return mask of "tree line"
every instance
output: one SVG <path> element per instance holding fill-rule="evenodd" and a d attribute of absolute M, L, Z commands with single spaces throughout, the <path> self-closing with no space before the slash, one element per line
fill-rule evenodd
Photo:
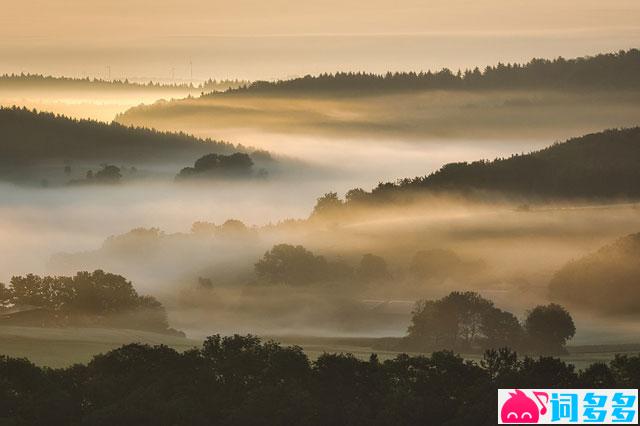
<path fill-rule="evenodd" d="M 9 74 L 0 74 L 0 87 L 17 89 L 28 88 L 42 88 L 43 90 L 52 88 L 94 90 L 98 89 L 117 90 L 181 90 L 185 91 L 192 90 L 198 90 L 206 92 L 223 91 L 232 88 L 237 88 L 249 85 L 250 81 L 235 79 L 225 79 L 219 80 L 210 78 L 203 82 L 196 85 L 192 83 L 163 83 L 151 81 L 144 83 L 129 81 L 129 79 L 120 79 L 80 78 L 47 75 L 31 73 Z"/>
<path fill-rule="evenodd" d="M 434 72 L 389 72 L 385 74 L 376 74 L 361 72 L 348 72 L 326 73 L 315 76 L 307 75 L 300 78 L 270 82 L 261 80 L 226 93 L 260 93 L 315 92 L 320 93 L 330 91 L 374 93 L 380 91 L 447 90 L 510 89 L 578 89 L 586 87 L 597 89 L 640 89 L 640 49 L 630 49 L 612 53 L 569 59 L 561 57 L 552 60 L 536 58 L 525 64 L 511 63 L 488 66 L 482 70 L 477 68 L 454 72 L 447 68 Z"/>
<path fill-rule="evenodd" d="M 275 245 L 262 256 L 254 265 L 254 271 L 257 278 L 255 284 L 264 285 L 283 285 L 297 287 L 303 287 L 312 285 L 353 284 L 365 285 L 388 282 L 394 278 L 385 259 L 380 256 L 370 253 L 363 254 L 355 267 L 342 258 L 328 259 L 324 256 L 315 254 L 303 246 L 282 243 Z M 412 259 L 409 267 L 412 278 L 420 280 L 432 278 L 438 278 L 442 275 L 448 276 L 454 272 L 450 270 L 450 265 L 434 265 L 429 262 L 439 259 L 440 250 L 418 252 Z M 461 266 L 465 263 L 450 252 L 446 253 L 456 257 L 456 266 Z"/>
<path fill-rule="evenodd" d="M 181 353 L 168 347 L 131 344 L 94 357 L 87 365 L 76 365 L 62 369 L 39 368 L 27 360 L 0 356 L 0 423 L 20 425 L 104 425 L 125 424 L 148 425 L 367 425 L 493 425 L 497 416 L 497 388 L 636 388 L 640 386 L 640 356 L 618 355 L 609 363 L 599 362 L 577 372 L 574 366 L 552 357 L 520 358 L 510 349 L 489 350 L 478 363 L 466 360 L 450 351 L 435 352 L 428 356 L 399 355 L 383 362 L 375 354 L 365 361 L 348 354 L 323 354 L 312 362 L 299 346 L 285 347 L 273 342 L 263 342 L 255 336 L 213 336 L 206 338 L 202 346 Z"/>

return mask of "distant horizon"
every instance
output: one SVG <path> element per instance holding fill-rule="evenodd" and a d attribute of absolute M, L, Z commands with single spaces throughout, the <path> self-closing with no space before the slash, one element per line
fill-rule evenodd
<path fill-rule="evenodd" d="M 4 77 L 25 75 L 26 76 L 39 76 L 47 78 L 82 80 L 86 79 L 110 83 L 123 82 L 127 81 L 136 84 L 145 84 L 154 83 L 164 85 L 187 85 L 191 83 L 197 86 L 209 80 L 223 81 L 244 80 L 253 82 L 258 80 L 269 81 L 288 80 L 304 77 L 308 75 L 315 76 L 323 74 L 358 72 L 381 75 L 391 72 L 407 73 L 412 72 L 436 72 L 446 68 L 455 73 L 459 71 L 471 70 L 477 67 L 481 70 L 489 66 L 494 66 L 499 63 L 508 64 L 524 64 L 529 62 L 533 59 L 540 59 L 553 60 L 559 58 L 571 59 L 595 56 L 601 54 L 611 54 L 640 48 L 640 39 L 637 44 L 605 50 L 598 50 L 583 54 L 569 55 L 560 54 L 550 55 L 535 55 L 520 59 L 513 60 L 505 59 L 497 59 L 493 62 L 477 63 L 470 63 L 466 66 L 458 67 L 445 65 L 436 67 L 424 68 L 406 68 L 379 70 L 370 70 L 365 67 L 352 69 L 344 68 L 329 69 L 322 71 L 275 76 L 268 78 L 244 78 L 239 76 L 229 75 L 224 77 L 211 75 L 195 75 L 192 79 L 187 76 L 177 76 L 173 79 L 171 76 L 151 75 L 116 74 L 112 73 L 110 79 L 106 72 L 99 72 L 92 74 L 78 74 L 42 71 L 37 69 L 23 69 L 19 71 L 14 70 L 9 71 L 0 67 L 0 78 Z M 189 60 L 186 65 L 189 67 Z M 198 65 L 194 63 L 194 68 Z M 105 69 L 110 66 L 105 65 Z"/>

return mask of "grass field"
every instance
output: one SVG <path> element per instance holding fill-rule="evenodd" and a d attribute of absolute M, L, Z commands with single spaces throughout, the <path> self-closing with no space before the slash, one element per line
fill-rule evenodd
<path fill-rule="evenodd" d="M 96 354 L 103 353 L 128 343 L 139 342 L 153 345 L 164 344 L 179 350 L 185 350 L 195 346 L 199 346 L 201 342 L 189 339 L 143 331 L 90 328 L 46 328 L 11 326 L 0 326 L 0 354 L 15 357 L 24 357 L 41 366 L 58 367 L 63 367 L 78 363 L 86 363 Z"/>
<path fill-rule="evenodd" d="M 87 363 L 93 356 L 119 347 L 124 344 L 138 342 L 152 345 L 163 344 L 180 351 L 200 346 L 202 342 L 198 340 L 133 330 L 125 330 L 90 328 L 45 328 L 10 326 L 0 326 L 0 354 L 15 357 L 24 357 L 41 366 L 64 367 L 77 363 Z M 381 349 L 390 345 L 396 338 L 345 338 L 294 336 L 281 336 L 277 337 L 264 337 L 264 340 L 274 340 L 286 345 L 300 345 L 312 360 L 324 353 L 350 353 L 361 359 L 367 359 L 374 352 L 383 360 L 395 357 L 399 352 Z M 583 368 L 595 362 L 610 361 L 616 353 L 640 354 L 640 344 L 626 344 L 624 345 L 586 345 L 569 347 L 569 354 L 561 358 L 565 361 L 573 364 L 578 368 Z M 479 361 L 481 356 L 474 354 L 462 355 L 469 360 Z"/>

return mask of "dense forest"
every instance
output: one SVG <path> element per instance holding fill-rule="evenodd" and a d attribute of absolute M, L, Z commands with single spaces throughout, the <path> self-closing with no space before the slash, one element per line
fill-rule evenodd
<path fill-rule="evenodd" d="M 541 150 L 488 161 L 484 160 L 447 164 L 437 171 L 426 176 L 402 179 L 395 182 L 381 183 L 369 193 L 358 187 L 347 192 L 345 201 L 341 200 L 336 193 L 328 193 L 319 198 L 312 217 L 320 217 L 342 212 L 344 207 L 389 202 L 410 198 L 417 193 L 440 192 L 459 193 L 472 196 L 481 193 L 495 193 L 529 199 L 578 199 L 582 198 L 597 199 L 636 198 L 640 197 L 640 144 L 640 127 L 625 129 L 614 129 L 570 139 Z"/>
<path fill-rule="evenodd" d="M 274 82 L 258 81 L 228 92 L 229 93 L 328 92 L 334 91 L 359 92 L 433 90 L 461 89 L 465 90 L 488 89 L 579 89 L 584 87 L 605 89 L 640 89 L 640 49 L 631 49 L 626 51 L 572 59 L 558 58 L 553 60 L 541 59 L 533 59 L 525 64 L 511 63 L 488 66 L 483 70 L 477 68 L 454 72 L 446 68 L 436 72 L 389 72 L 383 75 L 358 72 L 340 72 L 333 74 L 324 74 Z"/>
<path fill-rule="evenodd" d="M 519 358 L 516 353 L 506 349 L 488 351 L 479 363 L 467 361 L 451 352 L 436 352 L 428 356 L 399 355 L 393 359 L 382 361 L 374 354 L 367 362 L 348 354 L 324 354 L 312 363 L 299 346 L 285 347 L 273 342 L 264 343 L 254 336 L 224 336 L 214 335 L 206 339 L 201 347 L 181 353 L 167 347 L 131 344 L 95 357 L 86 365 L 77 365 L 64 369 L 39 368 L 26 360 L 0 356 L 0 420 L 3 424 L 56 425 L 90 424 L 95 425 L 293 425 L 494 425 L 497 417 L 497 388 L 636 388 L 640 386 L 640 356 L 617 355 L 610 363 L 596 363 L 581 371 L 555 357 Z"/>
<path fill-rule="evenodd" d="M 192 90 L 200 92 L 207 92 L 220 91 L 247 86 L 250 82 L 243 80 L 224 80 L 209 79 L 196 85 L 192 83 L 163 83 L 150 81 L 146 83 L 133 82 L 126 79 L 122 80 L 116 79 L 112 80 L 86 77 L 82 78 L 63 77 L 37 74 L 6 74 L 0 75 L 0 89 L 35 89 L 40 88 L 44 90 L 58 89 L 71 90 L 106 90 L 113 91 L 132 90 L 155 91 L 187 91 Z"/>
<path fill-rule="evenodd" d="M 31 274 L 24 276 L 13 276 L 8 287 L 0 282 L 0 319 L 4 325 L 16 325 L 93 327 L 97 326 L 146 330 L 171 334 L 183 334 L 169 327 L 165 308 L 153 297 L 139 295 L 130 281 L 119 275 L 106 273 L 100 269 L 93 272 L 79 272 L 74 276 L 39 276 Z"/>
<path fill-rule="evenodd" d="M 133 128 L 114 123 L 107 124 L 92 120 L 77 120 L 58 115 L 18 107 L 6 108 L 0 107 L 0 163 L 5 165 L 34 164 L 47 161 L 92 160 L 103 162 L 114 160 L 132 161 L 176 160 L 182 158 L 191 158 L 195 155 L 202 155 L 214 151 L 220 153 L 232 153 L 238 151 L 245 151 L 243 147 L 224 142 L 198 138 L 182 133 L 161 132 L 145 128 Z"/>
<path fill-rule="evenodd" d="M 595 252 L 570 262 L 560 269 L 554 276 L 550 283 L 550 295 L 554 299 L 578 308 L 586 309 L 610 315 L 623 315 L 636 314 L 640 305 L 640 288 L 638 284 L 640 280 L 640 234 L 633 234 L 621 238 L 609 245 L 603 247 Z"/>

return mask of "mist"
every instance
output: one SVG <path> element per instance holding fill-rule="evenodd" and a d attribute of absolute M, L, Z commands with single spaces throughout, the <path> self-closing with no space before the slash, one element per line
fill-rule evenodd
<path fill-rule="evenodd" d="M 306 219 L 312 211 L 316 194 L 320 196 L 333 181 L 325 176 L 258 182 L 230 182 L 190 185 L 145 182 L 109 187 L 42 189 L 2 186 L 6 197 L 1 211 L 4 282 L 12 276 L 30 273 L 68 275 L 83 270 L 103 269 L 130 278 L 139 292 L 157 296 L 167 308 L 171 325 L 197 338 L 215 329 L 227 333 L 251 331 L 269 335 L 356 336 L 403 336 L 414 303 L 419 299 L 440 297 L 454 290 L 474 290 L 492 299 L 498 306 L 523 316 L 533 304 L 549 302 L 547 286 L 554 272 L 567 262 L 584 255 L 621 236 L 638 231 L 640 211 L 635 204 L 570 206 L 554 205 L 522 212 L 513 201 L 497 199 L 490 203 L 471 202 L 457 197 L 431 197 L 404 207 L 362 211 L 347 223 L 305 221 L 281 222 L 285 219 Z M 294 288 L 284 286 L 266 287 L 255 284 L 254 265 L 269 248 L 279 243 L 299 244 L 316 254 L 356 267 L 364 254 L 372 253 L 385 258 L 392 278 L 369 286 L 347 282 Z M 412 278 L 407 270 L 415 253 L 425 250 L 448 250 L 460 258 L 459 273 L 446 272 L 443 279 L 422 281 Z M 602 323 L 591 322 L 582 326 L 576 341 L 586 343 L 602 334 Z M 240 220 L 248 226 L 245 230 L 199 227 L 194 222 L 222 225 L 228 219 Z M 629 341 L 634 321 L 622 320 L 618 340 Z M 341 180 L 333 176 L 335 187 L 346 187 L 350 179 Z M 372 309 L 381 303 L 387 304 L 383 311 Z M 201 280 L 212 285 L 203 289 Z M 580 319 L 583 314 L 578 310 L 573 313 Z M 585 312 L 585 318 L 593 317 L 593 313 Z M 46 209 L 46 217 L 37 213 Z M 611 331 L 609 341 L 615 340 Z"/>
<path fill-rule="evenodd" d="M 0 6 L 0 423 L 31 424 L 380 424 L 490 424 L 558 420 L 633 422 L 633 392 L 640 384 L 640 105 L 640 4 L 637 0 L 412 0 L 238 1 L 200 0 L 25 0 Z M 593 412 L 593 395 L 603 400 Z M 554 388 L 577 391 L 556 395 Z"/>

